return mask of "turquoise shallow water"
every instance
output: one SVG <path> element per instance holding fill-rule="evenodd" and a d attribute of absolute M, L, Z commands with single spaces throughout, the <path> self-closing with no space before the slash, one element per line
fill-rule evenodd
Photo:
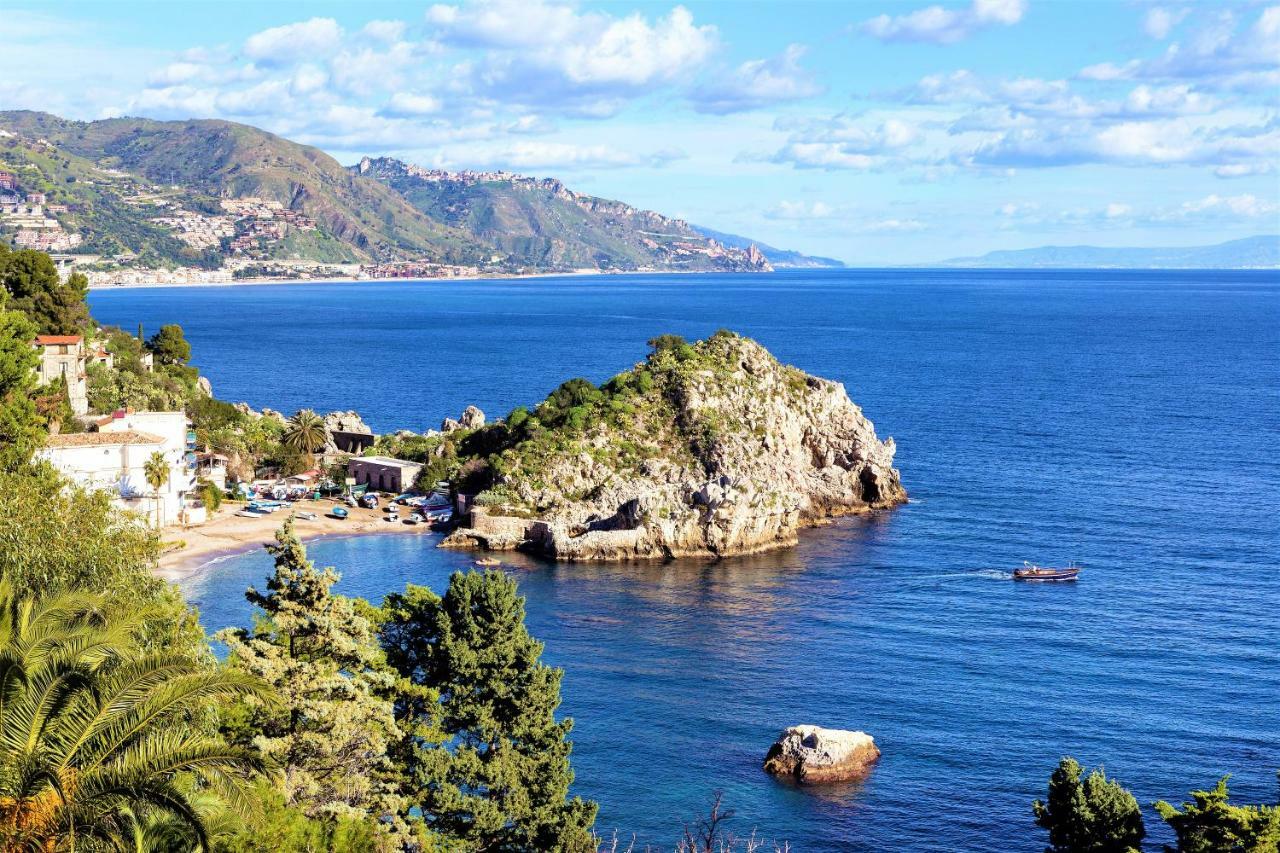
<path fill-rule="evenodd" d="M 1146 804 L 1233 773 L 1233 790 L 1247 800 L 1273 799 L 1280 758 L 1280 281 L 1274 273 L 844 271 L 745 276 L 674 276 L 150 290 L 93 293 L 94 316 L 124 326 L 180 321 L 220 396 L 278 408 L 359 408 L 378 429 L 425 428 L 475 402 L 492 415 L 535 401 L 569 375 L 601 380 L 643 357 L 645 339 L 666 331 L 697 337 L 726 326 L 757 338 L 787 362 L 843 382 L 883 435 L 894 435 L 911 506 L 809 532 L 795 550 L 710 564 L 583 566 L 525 563 L 519 574 L 532 628 L 565 672 L 565 712 L 575 717 L 577 790 L 602 802 L 599 828 L 667 846 L 720 788 L 737 812 L 733 827 L 791 841 L 793 850 L 1040 850 L 1028 808 L 1060 754 L 1102 763 Z M 817 791 L 779 785 L 759 772 L 759 760 L 779 729 L 797 721 L 868 730 L 885 755 L 865 784 Z M 440 588 L 467 556 L 432 548 L 429 538 L 389 536 L 316 542 L 312 553 L 343 571 L 342 591 L 375 599 L 410 580 Z M 241 595 L 270 565 L 257 553 L 212 565 L 186 585 L 210 627 L 245 623 L 251 614 Z M 1076 586 L 1013 584 L 1003 574 L 1023 560 L 1077 560 L 1089 568 Z M 1148 809 L 1153 851 L 1165 838 Z"/>

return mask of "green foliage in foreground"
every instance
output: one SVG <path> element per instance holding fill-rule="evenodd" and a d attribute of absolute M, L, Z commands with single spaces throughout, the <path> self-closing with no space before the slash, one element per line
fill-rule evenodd
<path fill-rule="evenodd" d="M 1082 768 L 1073 758 L 1064 757 L 1049 779 L 1047 802 L 1037 800 L 1033 805 L 1037 825 L 1047 830 L 1049 835 L 1048 853 L 1127 853 L 1138 850 L 1145 833 L 1140 808 L 1136 799 L 1121 784 L 1107 779 L 1101 769 L 1094 769 L 1081 781 Z"/>
<path fill-rule="evenodd" d="M 44 431 L 40 416 L 31 397 L 35 387 L 35 373 L 39 358 L 31 345 L 36 333 L 35 325 L 20 311 L 4 310 L 4 292 L 0 290 L 0 471 L 11 471 L 27 462 L 43 441 Z"/>
<path fill-rule="evenodd" d="M 263 695 L 259 683 L 182 656 L 142 651 L 139 619 L 108 607 L 103 598 L 72 593 L 37 600 L 18 595 L 10 578 L 0 579 L 0 850 L 56 850 L 66 843 L 87 850 L 103 849 L 101 839 L 121 839 L 156 818 L 172 823 L 174 831 L 190 840 L 184 849 L 209 848 L 210 822 L 207 808 L 193 796 L 193 783 L 222 795 L 221 805 L 239 802 L 238 792 L 263 763 L 254 750 L 231 746 L 189 722 L 206 707 L 249 695 Z"/>
<path fill-rule="evenodd" d="M 1165 847 L 1166 851 L 1180 853 L 1276 853 L 1280 848 L 1280 805 L 1233 805 L 1229 803 L 1228 777 L 1223 777 L 1211 791 L 1191 791 L 1192 800 L 1184 803 L 1181 811 L 1165 801 L 1156 802 L 1155 808 L 1165 822 L 1176 832 L 1177 848 Z"/>
<path fill-rule="evenodd" d="M 1137 853 L 1145 833 L 1141 810 L 1134 796 L 1117 782 L 1107 779 L 1100 768 L 1092 771 L 1081 781 L 1083 770 L 1075 760 L 1065 756 L 1050 777 L 1047 802 L 1037 800 L 1033 805 L 1037 825 L 1049 832 L 1049 844 L 1045 853 Z M 1192 791 L 1192 800 L 1184 803 L 1181 811 L 1163 800 L 1154 804 L 1157 813 L 1176 833 L 1177 846 L 1164 845 L 1164 853 L 1280 853 L 1280 805 L 1230 805 L 1226 776 L 1211 791 Z"/>
<path fill-rule="evenodd" d="M 462 839 L 470 849 L 584 851 L 596 849 L 590 831 L 596 812 L 596 804 L 567 798 L 573 777 L 569 762 L 571 720 L 555 720 L 562 671 L 541 663 L 542 644 L 531 637 L 524 624 L 524 602 L 513 580 L 494 572 L 455 574 L 441 600 L 413 586 L 402 596 L 390 596 L 385 606 L 384 642 L 388 644 L 390 660 L 410 680 L 440 694 L 440 726 L 447 739 L 444 749 L 432 746 L 416 751 L 413 797 L 433 828 L 445 836 Z"/>
<path fill-rule="evenodd" d="M 395 678 L 384 668 L 374 628 L 353 600 L 330 593 L 339 576 L 330 568 L 316 569 L 288 521 L 268 548 L 276 562 L 265 593 L 250 588 L 245 597 L 264 611 L 254 630 L 226 630 L 218 636 L 230 648 L 229 666 L 271 683 L 283 699 L 280 706 L 251 701 L 240 718 L 228 721 L 225 728 L 235 743 L 254 744 L 284 772 L 286 804 L 312 818 L 377 817 L 396 815 L 403 811 L 396 792 L 395 771 L 388 754 L 391 745 L 401 737 L 388 695 Z"/>

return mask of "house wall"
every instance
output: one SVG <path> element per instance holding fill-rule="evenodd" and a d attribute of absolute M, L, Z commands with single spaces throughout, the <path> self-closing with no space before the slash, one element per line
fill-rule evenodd
<path fill-rule="evenodd" d="M 349 473 L 359 485 L 367 485 L 373 490 L 399 493 L 412 486 L 422 465 L 410 462 L 395 463 L 356 458 L 349 461 L 348 466 Z"/>
<path fill-rule="evenodd" d="M 40 360 L 37 370 L 37 384 L 41 386 L 48 385 L 61 377 L 65 379 L 70 406 L 76 415 L 85 415 L 88 411 L 87 388 L 87 379 L 84 367 L 84 353 L 82 344 L 62 344 L 40 347 Z"/>

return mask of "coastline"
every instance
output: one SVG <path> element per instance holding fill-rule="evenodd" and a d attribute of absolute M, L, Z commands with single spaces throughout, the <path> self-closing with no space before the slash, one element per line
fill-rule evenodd
<path fill-rule="evenodd" d="M 342 521 L 326 514 L 335 505 L 334 501 L 307 501 L 298 501 L 291 512 L 271 513 L 258 518 L 236 516 L 240 504 L 225 505 L 216 517 L 198 526 L 185 527 L 171 526 L 162 531 L 162 544 L 185 543 L 184 547 L 162 553 L 153 572 L 158 577 L 172 583 L 180 582 L 196 574 L 210 564 L 224 557 L 251 552 L 273 541 L 276 532 L 290 515 L 294 515 L 295 529 L 305 542 L 332 536 L 392 534 L 421 535 L 434 532 L 429 524 L 410 525 L 386 522 L 380 509 L 348 508 L 349 517 Z M 315 520 L 298 519 L 295 514 L 300 511 L 314 512 Z"/>
<path fill-rule="evenodd" d="M 358 284 L 381 282 L 514 281 L 554 278 L 582 277 L 672 275 L 682 274 L 701 275 L 716 275 L 736 272 L 727 270 L 667 270 L 604 271 L 600 270 L 577 270 L 562 272 L 515 274 L 492 274 L 436 277 L 350 278 L 299 279 L 289 278 L 256 278 L 236 280 L 228 282 L 195 282 L 187 283 L 151 282 L 144 281 L 116 284 L 89 284 L 88 291 L 106 291 L 167 288 L 181 289 L 196 288 L 223 288 L 270 285 L 313 285 Z"/>

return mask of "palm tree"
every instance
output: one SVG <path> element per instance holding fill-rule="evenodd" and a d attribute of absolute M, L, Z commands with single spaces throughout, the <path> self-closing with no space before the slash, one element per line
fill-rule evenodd
<path fill-rule="evenodd" d="M 157 502 L 157 528 L 163 527 L 163 499 L 159 490 L 166 485 L 169 479 L 169 467 L 162 452 L 154 451 L 144 465 L 144 473 L 146 481 L 151 487 Z"/>
<path fill-rule="evenodd" d="M 314 465 L 314 453 L 326 445 L 328 436 L 324 421 L 313 409 L 302 409 L 295 413 L 289 420 L 281 439 L 285 446 L 306 455 L 309 465 Z"/>
<path fill-rule="evenodd" d="M 213 668 L 180 656 L 139 653 L 136 642 L 142 613 L 125 616 L 107 611 L 97 597 L 65 593 L 41 601 L 18 596 L 7 580 L 0 579 L 0 851 L 54 851 L 66 844 L 74 850 L 77 839 L 105 841 L 112 849 L 134 847 L 140 823 L 167 817 L 186 828 L 195 849 L 209 850 L 210 811 L 200 792 L 219 792 L 224 803 L 240 803 L 245 784 L 263 768 L 255 751 L 230 745 L 187 724 L 190 716 L 217 704 L 252 695 L 264 698 L 260 684 L 224 668 Z"/>

